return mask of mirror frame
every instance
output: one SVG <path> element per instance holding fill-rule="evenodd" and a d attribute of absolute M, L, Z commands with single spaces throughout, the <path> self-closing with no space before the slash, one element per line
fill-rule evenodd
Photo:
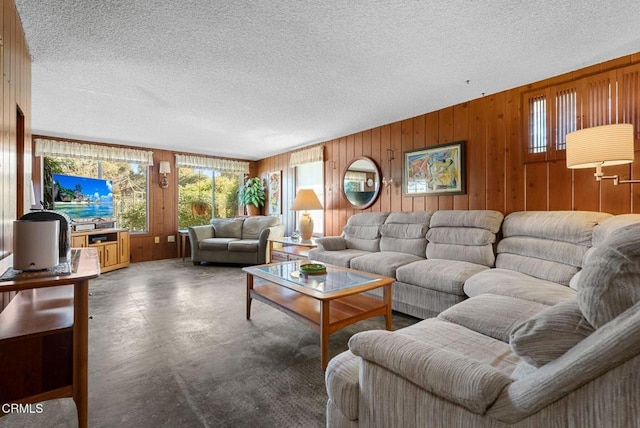
<path fill-rule="evenodd" d="M 342 177 L 342 181 L 341 185 L 342 195 L 353 208 L 360 209 L 364 209 L 368 208 L 375 203 L 378 198 L 380 194 L 382 180 L 381 179 L 381 172 L 379 167 L 374 160 L 368 157 L 362 157 L 354 158 L 349 162 L 343 172 Z M 361 160 L 368 161 L 372 165 L 375 170 L 376 175 L 374 184 L 375 190 L 369 201 L 364 204 L 360 205 L 356 205 L 353 201 L 349 199 L 345 190 L 345 177 L 351 166 L 356 162 Z"/>

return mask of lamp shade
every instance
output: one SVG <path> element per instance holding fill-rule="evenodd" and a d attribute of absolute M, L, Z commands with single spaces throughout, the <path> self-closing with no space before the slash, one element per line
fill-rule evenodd
<path fill-rule="evenodd" d="M 311 189 L 300 189 L 298 192 L 294 201 L 290 208 L 291 211 L 321 210 L 323 207 L 314 191 Z"/>
<path fill-rule="evenodd" d="M 587 128 L 573 132 L 566 135 L 566 167 L 572 169 L 591 168 L 599 166 L 608 166 L 632 163 L 634 159 L 634 147 L 633 124 L 613 124 Z"/>
<path fill-rule="evenodd" d="M 161 161 L 159 164 L 159 173 L 162 174 L 166 174 L 170 173 L 170 166 L 169 162 L 165 161 Z"/>

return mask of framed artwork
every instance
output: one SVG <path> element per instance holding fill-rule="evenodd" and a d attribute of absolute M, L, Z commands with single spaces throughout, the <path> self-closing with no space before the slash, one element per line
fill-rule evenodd
<path fill-rule="evenodd" d="M 407 196 L 422 196 L 443 195 L 462 194 L 466 193 L 465 178 L 465 141 L 450 143 L 404 152 L 403 161 L 403 193 Z"/>
<path fill-rule="evenodd" d="M 269 215 L 278 215 L 282 214 L 282 171 L 278 171 L 274 172 L 268 172 L 268 209 Z"/>

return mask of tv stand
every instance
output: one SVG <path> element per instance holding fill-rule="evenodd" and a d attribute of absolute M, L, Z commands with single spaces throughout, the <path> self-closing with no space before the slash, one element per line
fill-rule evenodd
<path fill-rule="evenodd" d="M 106 272 L 117 269 L 128 267 L 130 263 L 130 250 L 129 229 L 94 229 L 83 231 L 74 231 L 71 235 L 71 246 L 74 248 L 97 248 L 101 271 Z"/>

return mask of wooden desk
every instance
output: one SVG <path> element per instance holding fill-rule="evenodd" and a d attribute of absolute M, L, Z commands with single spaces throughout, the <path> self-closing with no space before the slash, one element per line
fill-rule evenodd
<path fill-rule="evenodd" d="M 0 282 L 0 292 L 19 292 L 0 315 L 0 345 L 3 351 L 4 366 L 0 368 L 0 391 L 9 390 L 8 386 L 26 382 L 34 377 L 46 378 L 46 381 L 32 382 L 27 396 L 10 396 L 2 398 L 18 403 L 34 403 L 55 398 L 72 397 L 76 405 L 79 428 L 88 427 L 88 306 L 89 280 L 97 277 L 100 273 L 98 254 L 95 248 L 73 249 L 78 264 L 70 275 L 46 277 Z M 53 367 L 46 365 L 36 373 L 30 372 L 26 373 L 11 369 L 17 367 L 28 367 L 30 371 L 32 361 L 26 361 L 25 356 L 37 356 L 41 346 L 52 334 L 57 341 L 65 342 L 65 335 L 71 338 L 72 346 L 70 354 L 71 362 L 64 358 L 56 360 Z M 71 383 L 67 385 L 61 384 L 60 379 L 52 382 L 44 371 L 62 372 L 69 363 L 71 367 Z M 0 261 L 0 273 L 12 266 L 13 258 L 10 256 Z M 13 391 L 22 391 L 27 390 L 19 385 Z"/>

